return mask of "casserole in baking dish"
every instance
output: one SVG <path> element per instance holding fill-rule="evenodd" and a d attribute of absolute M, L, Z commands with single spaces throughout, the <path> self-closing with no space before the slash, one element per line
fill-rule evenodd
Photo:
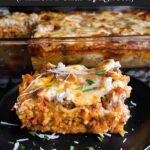
<path fill-rule="evenodd" d="M 32 38 L 40 38 L 36 44 L 29 45 L 29 50 L 32 57 L 32 62 L 35 69 L 41 69 L 43 62 L 46 63 L 50 60 L 52 63 L 56 64 L 61 61 L 66 64 L 73 64 L 80 63 L 85 65 L 89 67 L 97 66 L 103 59 L 107 59 L 112 58 L 120 61 L 123 67 L 137 67 L 150 66 L 150 55 L 149 38 L 136 37 L 139 35 L 150 35 L 150 13 L 145 11 L 103 11 L 101 12 L 70 12 L 66 13 L 44 12 L 39 15 L 39 20 L 37 25 L 35 28 Z M 121 36 L 117 38 L 113 36 Z M 63 37 L 59 39 L 55 37 Z M 103 35 L 106 38 L 102 38 Z"/>
<path fill-rule="evenodd" d="M 0 22 L 4 22 L 1 25 L 1 38 L 28 37 L 30 41 L 24 41 L 24 44 L 28 45 L 28 49 L 30 53 L 34 69 L 39 70 L 42 68 L 43 64 L 50 62 L 54 64 L 58 64 L 58 62 L 62 62 L 65 64 L 75 64 L 80 63 L 89 67 L 97 66 L 103 59 L 111 59 L 119 60 L 123 67 L 150 67 L 150 40 L 149 36 L 150 30 L 150 14 L 148 11 L 134 10 L 123 11 L 119 10 L 120 11 L 111 11 L 89 12 L 82 11 L 74 12 L 44 12 L 31 14 L 21 13 L 15 13 L 1 17 Z M 9 46 L 10 44 L 15 45 L 21 44 L 16 41 L 12 42 L 10 41 Z M 0 42 L 2 48 L 7 46 Z"/>

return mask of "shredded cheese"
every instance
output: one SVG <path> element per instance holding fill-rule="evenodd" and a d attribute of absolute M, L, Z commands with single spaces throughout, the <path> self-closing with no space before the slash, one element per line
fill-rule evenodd
<path fill-rule="evenodd" d="M 75 144 L 79 144 L 79 142 L 78 141 L 74 141 Z"/>
<path fill-rule="evenodd" d="M 127 140 L 127 139 L 126 137 L 123 141 L 124 144 Z"/>
<path fill-rule="evenodd" d="M 17 142 L 21 142 L 28 141 L 30 140 L 27 138 L 23 139 L 18 139 Z"/>
<path fill-rule="evenodd" d="M 14 124 L 2 121 L 1 120 L 0 124 L 10 126 L 20 126 L 18 124 Z"/>
<path fill-rule="evenodd" d="M 107 135 L 105 136 L 111 137 L 112 135 L 108 133 L 104 133 L 104 135 Z"/>
<path fill-rule="evenodd" d="M 48 134 L 44 134 L 38 133 L 40 134 L 37 133 L 36 135 L 40 138 L 44 139 L 46 136 L 47 140 L 51 140 L 59 138 L 59 135 L 57 135 L 54 133 L 50 135 Z"/>
<path fill-rule="evenodd" d="M 18 150 L 19 148 L 19 144 L 20 146 L 19 142 L 16 142 L 14 145 L 13 150 Z"/>
<path fill-rule="evenodd" d="M 130 101 L 131 104 L 136 107 L 138 105 L 132 101 Z"/>

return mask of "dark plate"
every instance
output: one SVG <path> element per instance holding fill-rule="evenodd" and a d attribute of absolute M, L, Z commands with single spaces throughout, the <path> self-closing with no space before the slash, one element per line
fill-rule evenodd
<path fill-rule="evenodd" d="M 13 141 L 24 138 L 29 138 L 30 140 L 22 143 L 26 148 L 27 150 L 34 149 L 39 150 L 41 145 L 42 149 L 49 150 L 55 149 L 60 150 L 70 150 L 70 145 L 73 145 L 75 148 L 75 150 L 86 150 L 89 146 L 93 147 L 97 150 L 97 149 L 108 150 L 120 150 L 121 148 L 124 150 L 138 150 L 146 148 L 150 142 L 150 89 L 140 82 L 132 78 L 130 84 L 133 88 L 131 96 L 127 101 L 128 106 L 129 105 L 132 117 L 129 120 L 125 128 L 129 132 L 123 138 L 119 135 L 115 135 L 115 134 L 110 137 L 105 136 L 103 142 L 100 142 L 97 137 L 97 135 L 89 134 L 64 135 L 60 135 L 58 139 L 48 141 L 44 141 L 38 137 L 34 137 L 28 133 L 27 129 L 21 129 L 18 127 L 11 127 L 4 125 L 0 125 L 0 150 L 8 150 L 13 148 L 13 145 L 9 144 L 8 145 L 8 141 Z M 10 111 L 12 107 L 15 102 L 18 95 L 18 87 L 15 87 L 4 96 L 0 104 L 0 121 L 3 121 L 11 123 L 19 123 L 17 117 L 14 112 Z M 135 108 L 130 102 L 131 100 L 137 104 Z M 34 148 L 32 141 L 35 141 L 36 145 Z M 78 140 L 79 144 L 73 142 Z"/>

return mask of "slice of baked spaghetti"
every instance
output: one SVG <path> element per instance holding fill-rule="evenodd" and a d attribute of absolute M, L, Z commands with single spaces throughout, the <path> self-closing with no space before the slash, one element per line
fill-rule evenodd
<path fill-rule="evenodd" d="M 19 88 L 19 96 L 17 101 L 14 107 L 18 116 L 22 123 L 22 127 L 25 127 L 34 130 L 38 130 L 44 132 L 49 131 L 59 133 L 94 133 L 102 135 L 106 132 L 117 133 L 124 135 L 125 132 L 124 127 L 126 123 L 130 116 L 128 106 L 124 103 L 126 98 L 130 97 L 131 87 L 127 85 L 130 79 L 128 76 L 123 75 L 119 69 L 121 64 L 111 59 L 103 61 L 97 68 L 91 68 L 89 69 L 82 65 L 75 65 L 65 66 L 64 64 L 60 63 L 56 66 L 49 63 L 45 66 L 42 72 L 37 72 L 33 75 L 27 74 L 23 76 L 23 80 Z"/>

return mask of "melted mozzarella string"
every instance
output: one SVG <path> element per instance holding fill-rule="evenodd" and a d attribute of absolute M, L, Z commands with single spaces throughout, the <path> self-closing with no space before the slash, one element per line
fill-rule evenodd
<path fill-rule="evenodd" d="M 76 74 L 80 75 L 81 73 L 81 75 L 86 74 L 88 73 L 84 71 L 68 71 L 56 69 L 48 69 L 50 70 L 46 70 L 49 72 L 62 75 Z"/>

